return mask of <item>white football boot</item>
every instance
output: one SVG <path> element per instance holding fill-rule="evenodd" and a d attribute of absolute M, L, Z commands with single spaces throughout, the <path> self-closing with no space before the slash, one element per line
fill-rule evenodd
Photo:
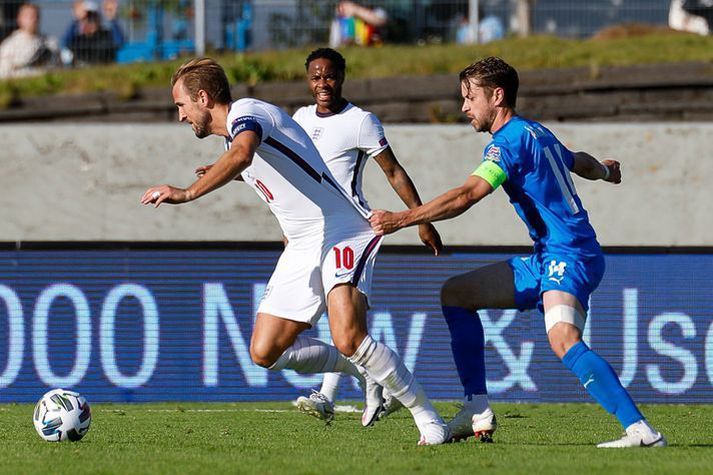
<path fill-rule="evenodd" d="M 383 395 L 384 400 L 383 403 L 383 408 L 377 416 L 377 420 L 381 420 L 403 408 L 403 404 L 388 391 L 384 390 Z"/>
<path fill-rule="evenodd" d="M 644 420 L 642 420 L 627 427 L 625 435 L 621 438 L 613 441 L 601 443 L 596 446 L 599 448 L 632 448 L 636 447 L 645 448 L 652 448 L 667 447 L 667 442 L 663 435 L 654 429 Z"/>
<path fill-rule="evenodd" d="M 372 426 L 377 419 L 379 414 L 383 411 L 383 387 L 381 386 L 374 380 L 361 368 L 357 367 L 362 375 L 364 380 L 359 382 L 364 392 L 365 400 L 365 404 L 361 419 L 362 426 L 367 427 Z"/>
<path fill-rule="evenodd" d="M 474 413 L 464 406 L 448 424 L 453 441 L 457 441 L 464 440 L 473 436 L 477 438 L 482 442 L 489 443 L 494 442 L 492 436 L 497 427 L 497 420 L 490 407 L 481 413 Z"/>
<path fill-rule="evenodd" d="M 319 392 L 313 391 L 309 397 L 300 396 L 295 403 L 299 411 L 325 421 L 328 422 L 332 421 L 334 417 L 334 405 L 326 396 Z"/>
<path fill-rule="evenodd" d="M 418 444 L 419 446 L 434 445 L 438 445 L 446 443 L 450 443 L 452 439 L 450 430 L 448 426 L 440 417 L 439 419 L 422 422 L 416 421 L 416 423 L 421 435 Z"/>

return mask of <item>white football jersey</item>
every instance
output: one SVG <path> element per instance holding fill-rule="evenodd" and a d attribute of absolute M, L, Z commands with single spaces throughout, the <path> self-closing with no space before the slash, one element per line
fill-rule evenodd
<path fill-rule="evenodd" d="M 304 130 L 286 113 L 274 105 L 252 98 L 244 98 L 232 103 L 227 118 L 227 127 L 230 137 L 226 142 L 226 150 L 239 133 L 250 130 L 262 138 L 250 166 L 242 172 L 241 176 L 267 204 L 278 220 L 284 234 L 290 242 L 322 232 L 333 222 L 336 226 L 363 227 L 366 218 L 370 215 L 369 211 L 355 203 L 344 189 L 337 183 Z"/>
<path fill-rule="evenodd" d="M 318 113 L 315 104 L 297 109 L 293 117 L 304 129 L 310 137 L 332 173 L 344 190 L 351 194 L 358 204 L 368 209 L 368 205 L 362 191 L 363 169 L 368 159 L 380 153 L 389 146 L 382 125 L 376 116 L 348 102 L 342 111 L 336 114 L 324 115 Z"/>

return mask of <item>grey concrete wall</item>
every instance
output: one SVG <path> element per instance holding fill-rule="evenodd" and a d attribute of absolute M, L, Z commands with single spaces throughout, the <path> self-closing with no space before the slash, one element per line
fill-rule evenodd
<path fill-rule="evenodd" d="M 188 126 L 165 124 L 36 124 L 0 126 L 1 176 L 0 241 L 106 240 L 155 241 L 209 240 L 272 241 L 282 238 L 277 223 L 259 198 L 244 184 L 233 183 L 193 203 L 179 206 L 144 207 L 139 204 L 140 195 L 149 185 L 165 183 L 189 185 L 196 166 L 214 161 L 223 149 L 218 138 L 196 139 Z M 619 186 L 576 179 L 575 184 L 603 245 L 700 246 L 713 245 L 713 218 L 709 207 L 713 201 L 713 123 L 628 124 L 606 124 L 547 124 L 570 149 L 585 150 L 601 158 L 611 157 L 621 160 L 625 183 Z M 467 125 L 390 125 L 385 128 L 396 155 L 414 179 L 425 201 L 463 182 L 478 163 L 489 135 L 477 134 Z M 436 224 L 447 244 L 474 245 L 530 245 L 524 225 L 519 221 L 501 189 L 468 212 L 452 221 Z M 369 163 L 365 174 L 366 194 L 373 208 L 401 209 L 401 204 L 376 164 Z M 386 244 L 418 244 L 416 230 L 406 229 L 388 238 Z"/>

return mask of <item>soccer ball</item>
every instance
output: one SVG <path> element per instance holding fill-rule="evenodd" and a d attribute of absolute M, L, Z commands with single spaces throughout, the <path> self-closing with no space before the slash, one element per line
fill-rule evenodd
<path fill-rule="evenodd" d="M 55 389 L 44 394 L 35 407 L 33 417 L 33 422 L 36 430 L 40 437 L 46 441 L 78 441 L 84 437 L 89 429 L 91 421 L 91 414 L 90 407 L 85 398 L 76 392 L 60 389 Z"/>

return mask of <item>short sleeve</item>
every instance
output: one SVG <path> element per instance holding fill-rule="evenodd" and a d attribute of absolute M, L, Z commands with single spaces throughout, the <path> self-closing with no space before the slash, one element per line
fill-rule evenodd
<path fill-rule="evenodd" d="M 571 171 L 574 166 L 574 155 L 568 148 L 560 144 L 555 145 L 560 148 L 562 156 L 563 161 L 567 169 Z"/>
<path fill-rule="evenodd" d="M 359 133 L 357 148 L 366 152 L 369 157 L 373 157 L 386 149 L 389 145 L 384 132 L 383 127 L 377 117 L 370 113 L 368 113 L 362 121 Z"/>
<path fill-rule="evenodd" d="M 236 138 L 239 134 L 248 131 L 254 131 L 262 141 L 269 136 L 273 129 L 274 125 L 272 118 L 263 108 L 256 104 L 235 104 L 231 110 L 228 119 L 229 132 L 231 140 Z"/>

